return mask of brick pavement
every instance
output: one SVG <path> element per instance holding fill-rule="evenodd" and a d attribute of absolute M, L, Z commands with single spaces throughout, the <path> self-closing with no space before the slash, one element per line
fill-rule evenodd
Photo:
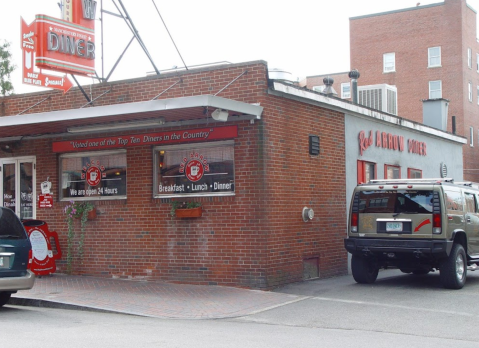
<path fill-rule="evenodd" d="M 54 274 L 37 278 L 33 289 L 26 291 L 20 291 L 12 296 L 9 304 L 49 307 L 72 308 L 88 310 L 99 310 L 151 317 L 183 319 L 210 319 L 239 317 L 263 311 L 290 303 L 303 300 L 308 297 L 303 296 L 255 290 L 250 290 L 219 286 L 206 286 L 175 284 L 153 281 L 137 281 Z"/>

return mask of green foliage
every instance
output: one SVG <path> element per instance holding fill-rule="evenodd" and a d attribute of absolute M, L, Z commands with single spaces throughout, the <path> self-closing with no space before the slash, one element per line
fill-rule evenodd
<path fill-rule="evenodd" d="M 191 201 L 187 202 L 173 201 L 171 204 L 172 207 L 170 212 L 171 216 L 175 216 L 175 211 L 178 209 L 191 209 L 200 207 L 203 205 L 199 202 Z"/>
<path fill-rule="evenodd" d="M 11 54 L 9 50 L 10 44 L 9 42 L 5 42 L 0 45 L 0 96 L 5 96 L 13 94 L 14 88 L 10 80 L 10 74 L 15 70 L 16 66 L 12 64 L 11 59 Z"/>
<path fill-rule="evenodd" d="M 70 203 L 65 207 L 64 211 L 68 227 L 67 242 L 67 270 L 69 274 L 72 270 L 73 258 L 73 247 L 75 235 L 75 226 L 76 220 L 80 219 L 80 233 L 77 251 L 80 262 L 81 264 L 83 260 L 83 249 L 86 224 L 88 220 L 88 213 L 96 207 L 91 202 L 87 202 L 75 201 L 77 202 L 70 201 Z"/>

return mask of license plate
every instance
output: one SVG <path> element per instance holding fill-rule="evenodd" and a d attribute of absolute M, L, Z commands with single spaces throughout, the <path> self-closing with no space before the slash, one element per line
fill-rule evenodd
<path fill-rule="evenodd" d="M 402 222 L 387 222 L 386 225 L 386 230 L 387 232 L 391 232 L 402 231 L 403 227 L 403 226 Z"/>

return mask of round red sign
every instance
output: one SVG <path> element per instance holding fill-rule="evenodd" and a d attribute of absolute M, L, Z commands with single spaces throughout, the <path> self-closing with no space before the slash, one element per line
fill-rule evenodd
<path fill-rule="evenodd" d="M 204 173 L 204 169 L 203 165 L 200 161 L 193 159 L 188 162 L 186 166 L 185 172 L 186 176 L 190 181 L 195 182 L 201 179 Z"/>
<path fill-rule="evenodd" d="M 101 179 L 101 172 L 99 168 L 95 166 L 93 166 L 89 168 L 86 173 L 86 179 L 87 183 L 91 186 L 96 186 L 100 183 Z"/>

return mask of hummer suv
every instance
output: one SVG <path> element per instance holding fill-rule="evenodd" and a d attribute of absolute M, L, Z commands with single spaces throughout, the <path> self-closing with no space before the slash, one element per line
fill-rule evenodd
<path fill-rule="evenodd" d="M 397 268 L 404 272 L 419 275 L 439 270 L 441 282 L 445 288 L 460 289 L 465 285 L 468 266 L 475 266 L 479 264 L 479 189 L 475 183 L 454 183 L 454 179 L 399 179 L 395 180 L 373 180 L 366 184 L 359 184 L 354 191 L 350 207 L 348 230 L 348 237 L 344 240 L 346 250 L 352 254 L 351 261 L 352 275 L 357 283 L 373 283 L 377 278 L 379 269 Z"/>

